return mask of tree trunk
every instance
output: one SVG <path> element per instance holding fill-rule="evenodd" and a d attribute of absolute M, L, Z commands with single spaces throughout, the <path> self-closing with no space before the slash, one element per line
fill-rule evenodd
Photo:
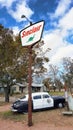
<path fill-rule="evenodd" d="M 9 89 L 8 88 L 10 87 L 6 87 L 4 88 L 5 92 L 5 102 L 9 102 Z"/>

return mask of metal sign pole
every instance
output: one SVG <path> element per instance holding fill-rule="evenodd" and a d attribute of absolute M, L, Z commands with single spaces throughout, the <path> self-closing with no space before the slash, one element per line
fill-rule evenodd
<path fill-rule="evenodd" d="M 32 94 L 31 96 L 32 87 L 31 89 L 32 83 L 32 68 L 31 70 L 32 66 L 32 47 L 30 46 L 28 47 L 29 55 L 29 69 L 28 67 L 29 71 L 29 77 L 28 81 L 29 79 L 28 92 L 28 97 L 29 95 L 28 100 L 28 126 L 32 126 Z"/>
<path fill-rule="evenodd" d="M 32 90 L 31 85 L 32 87 L 32 46 L 36 43 L 41 40 L 42 33 L 44 24 L 44 21 L 43 20 L 34 24 L 32 24 L 32 22 L 24 15 L 22 15 L 21 18 L 25 18 L 29 21 L 30 25 L 30 26 L 20 31 L 21 40 L 22 44 L 22 46 L 27 46 L 28 47 L 29 55 L 29 69 L 28 67 L 29 71 L 29 76 L 28 83 L 29 81 L 28 90 L 28 126 L 32 126 L 32 95 L 31 94 Z"/>

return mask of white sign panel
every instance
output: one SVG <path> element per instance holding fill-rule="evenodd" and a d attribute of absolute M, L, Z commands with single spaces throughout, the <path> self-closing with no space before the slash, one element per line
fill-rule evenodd
<path fill-rule="evenodd" d="M 21 40 L 22 44 L 22 46 L 29 46 L 34 44 L 40 40 L 42 35 L 43 28 L 44 24 L 44 21 L 40 21 L 40 22 L 33 24 L 30 26 L 20 31 Z"/>

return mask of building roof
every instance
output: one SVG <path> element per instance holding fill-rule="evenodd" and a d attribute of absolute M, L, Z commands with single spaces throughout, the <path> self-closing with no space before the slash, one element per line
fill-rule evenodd
<path fill-rule="evenodd" d="M 39 88 L 43 87 L 43 84 L 40 84 L 32 83 L 32 87 L 41 87 Z"/>

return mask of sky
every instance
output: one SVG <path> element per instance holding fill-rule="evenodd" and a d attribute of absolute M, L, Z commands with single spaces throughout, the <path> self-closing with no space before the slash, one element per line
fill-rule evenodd
<path fill-rule="evenodd" d="M 45 22 L 42 38 L 43 39 L 45 44 L 44 45 L 44 52 L 49 48 L 51 49 L 48 54 L 46 54 L 50 60 L 50 64 L 54 64 L 54 65 L 58 64 L 63 57 L 71 57 L 73 60 L 73 0 L 0 0 L 0 25 L 1 23 L 4 27 L 9 28 L 13 30 L 15 35 L 19 33 L 20 31 L 21 30 L 29 25 L 29 22 L 24 18 L 23 20 L 21 17 L 22 15 L 26 15 L 27 18 L 34 23 L 38 22 L 39 21 L 44 20 Z"/>

